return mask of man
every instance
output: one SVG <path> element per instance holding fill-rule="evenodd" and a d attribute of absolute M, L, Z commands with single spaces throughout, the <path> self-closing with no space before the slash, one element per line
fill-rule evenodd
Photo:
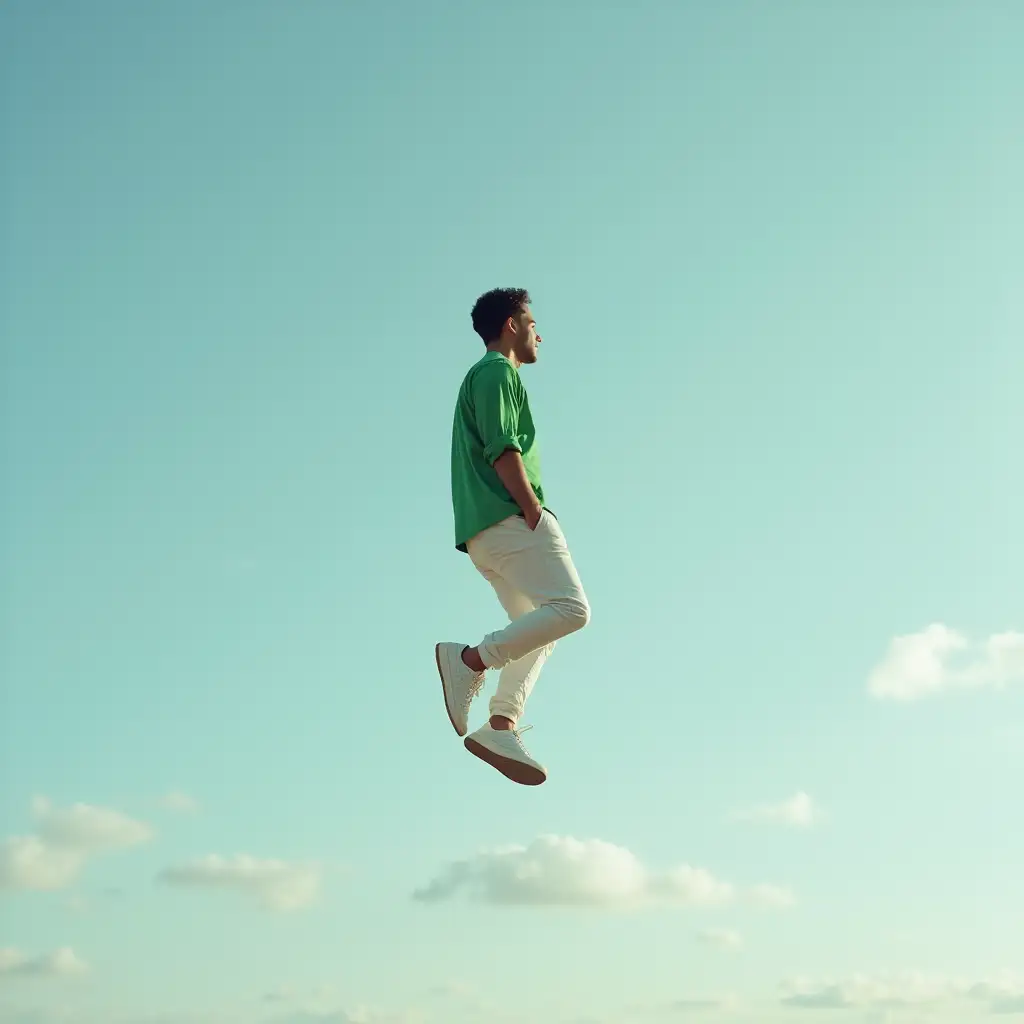
<path fill-rule="evenodd" d="M 473 328 L 486 344 L 486 354 L 470 368 L 461 385 L 454 415 L 451 456 L 451 480 L 457 550 L 467 553 L 478 571 L 493 587 L 511 622 L 504 629 L 488 634 L 476 648 L 459 643 L 437 643 L 435 653 L 448 715 L 468 750 L 519 784 L 537 785 L 545 781 L 548 772 L 525 749 L 517 726 L 537 677 L 556 640 L 584 627 L 591 611 L 556 517 L 545 507 L 535 429 L 519 368 L 537 362 L 540 341 L 526 289 L 497 289 L 480 296 L 472 311 Z M 489 705 L 490 721 L 468 737 L 468 711 L 482 688 L 487 669 L 501 669 L 497 690 Z"/>

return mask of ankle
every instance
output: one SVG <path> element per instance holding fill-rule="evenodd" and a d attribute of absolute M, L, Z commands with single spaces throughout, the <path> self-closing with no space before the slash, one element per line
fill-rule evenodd
<path fill-rule="evenodd" d="M 498 715 L 495 715 L 490 718 L 489 724 L 492 729 L 498 731 L 511 731 L 514 727 L 514 722 L 506 717 Z"/>
<path fill-rule="evenodd" d="M 477 649 L 466 646 L 461 653 L 461 659 L 466 666 L 478 673 L 486 671 L 486 666 L 484 665 Z"/>

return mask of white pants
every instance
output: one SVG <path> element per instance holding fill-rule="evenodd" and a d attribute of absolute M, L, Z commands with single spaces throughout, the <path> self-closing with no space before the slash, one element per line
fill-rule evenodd
<path fill-rule="evenodd" d="M 524 518 L 514 514 L 470 539 L 466 548 L 476 568 L 491 584 L 511 621 L 504 629 L 488 634 L 479 645 L 480 658 L 486 667 L 501 669 L 497 691 L 489 706 L 490 714 L 503 716 L 517 722 L 522 715 L 528 697 L 544 663 L 558 639 L 584 627 L 590 619 L 590 609 L 562 531 L 554 515 L 545 509 L 534 531 L 530 530 Z"/>

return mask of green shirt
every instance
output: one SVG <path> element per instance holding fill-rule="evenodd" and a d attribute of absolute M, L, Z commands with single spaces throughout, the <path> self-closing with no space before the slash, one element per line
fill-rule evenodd
<path fill-rule="evenodd" d="M 519 507 L 503 484 L 494 467 L 495 460 L 506 450 L 513 449 L 521 453 L 527 477 L 540 503 L 544 501 L 535 429 L 526 392 L 517 369 L 499 352 L 490 351 L 467 372 L 460 389 L 454 415 L 451 455 L 451 478 L 456 548 L 465 553 L 467 541 L 483 530 L 520 511 Z"/>

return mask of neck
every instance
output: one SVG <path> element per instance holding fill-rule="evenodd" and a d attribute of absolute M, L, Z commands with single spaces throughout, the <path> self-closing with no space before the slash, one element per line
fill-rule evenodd
<path fill-rule="evenodd" d="M 498 352 L 511 362 L 516 369 L 520 368 L 521 364 L 514 351 L 511 342 L 497 341 L 487 345 L 487 350 L 491 352 Z"/>

